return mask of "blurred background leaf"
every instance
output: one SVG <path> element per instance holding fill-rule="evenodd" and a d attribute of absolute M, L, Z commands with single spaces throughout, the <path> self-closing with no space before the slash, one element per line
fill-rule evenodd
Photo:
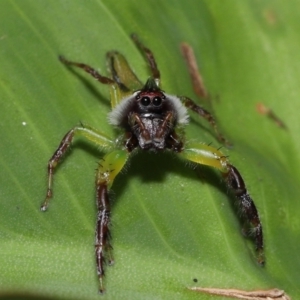
<path fill-rule="evenodd" d="M 105 299 L 223 299 L 197 294 L 185 288 L 191 286 L 237 288 L 250 290 L 276 287 L 285 290 L 296 299 L 299 292 L 299 247 L 300 233 L 299 202 L 299 103 L 300 87 L 298 82 L 300 66 L 299 14 L 297 1 L 216 1 L 141 1 L 132 0 L 124 1 L 1 1 L 0 13 L 0 97 L 1 105 L 0 180 L 1 184 L 0 201 L 0 289 L 3 299 L 12 295 L 50 299 L 97 299 L 97 280 L 94 262 L 94 227 L 95 221 L 94 170 L 101 153 L 93 146 L 81 141 L 76 142 L 71 152 L 56 172 L 54 196 L 47 213 L 40 213 L 39 208 L 46 192 L 46 168 L 47 162 L 65 133 L 80 121 L 84 121 L 112 135 L 115 131 L 107 124 L 106 115 L 110 109 L 107 89 L 79 70 L 70 71 L 58 62 L 57 56 L 62 54 L 70 59 L 90 64 L 102 73 L 106 73 L 105 54 L 108 50 L 115 49 L 123 53 L 141 79 L 145 80 L 149 74 L 144 60 L 129 38 L 129 33 L 136 32 L 154 52 L 162 74 L 163 89 L 169 93 L 184 95 L 195 98 L 184 61 L 181 56 L 179 46 L 184 41 L 189 43 L 194 49 L 205 84 L 211 96 L 214 112 L 221 130 L 234 145 L 231 150 L 223 150 L 243 174 L 260 213 L 264 228 L 267 263 L 265 268 L 259 268 L 255 262 L 253 244 L 242 237 L 240 224 L 219 173 L 204 167 L 194 170 L 170 155 L 142 154 L 133 158 L 126 171 L 117 178 L 113 188 L 112 228 L 115 266 L 107 269 Z M 192 139 L 218 144 L 208 125 L 193 115 L 186 134 Z M 288 129 L 284 130 L 256 110 L 257 103 L 262 103 L 273 110 L 285 123 Z"/>

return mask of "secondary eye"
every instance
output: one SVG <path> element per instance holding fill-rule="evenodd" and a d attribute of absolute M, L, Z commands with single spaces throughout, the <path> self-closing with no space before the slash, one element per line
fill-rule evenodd
<path fill-rule="evenodd" d="M 141 100 L 141 104 L 144 106 L 148 106 L 149 105 L 151 101 L 149 97 L 143 97 Z"/>
<path fill-rule="evenodd" d="M 153 98 L 153 105 L 156 106 L 160 106 L 162 102 L 162 101 L 161 97 L 157 97 L 159 96 Z"/>

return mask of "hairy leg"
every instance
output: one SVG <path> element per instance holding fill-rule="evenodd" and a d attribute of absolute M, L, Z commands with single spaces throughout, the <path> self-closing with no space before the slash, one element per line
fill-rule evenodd
<path fill-rule="evenodd" d="M 83 136 L 88 140 L 101 147 L 105 148 L 109 148 L 113 146 L 114 142 L 105 135 L 97 130 L 89 126 L 81 125 L 80 126 L 76 126 L 69 131 L 63 138 L 61 142 L 56 150 L 50 159 L 48 163 L 48 186 L 46 196 L 41 208 L 42 211 L 46 211 L 50 200 L 52 197 L 53 191 L 52 191 L 54 171 L 57 165 L 64 155 L 70 148 L 72 142 L 76 136 Z"/>
<path fill-rule="evenodd" d="M 200 116 L 206 119 L 210 124 L 212 126 L 214 130 L 217 135 L 218 140 L 227 146 L 230 146 L 230 144 L 219 131 L 215 120 L 211 113 L 206 110 L 200 106 L 196 104 L 193 100 L 187 97 L 183 96 L 180 97 L 180 98 L 183 104 L 189 109 L 190 109 L 196 113 Z"/>
<path fill-rule="evenodd" d="M 157 66 L 157 65 L 156 61 L 152 52 L 149 48 L 145 47 L 143 43 L 139 40 L 139 38 L 136 34 L 132 34 L 131 37 L 134 42 L 144 55 L 149 65 L 152 75 L 152 76 L 158 87 L 160 84 L 160 72 Z"/>
<path fill-rule="evenodd" d="M 98 211 L 97 216 L 95 238 L 95 252 L 97 273 L 99 280 L 99 292 L 104 293 L 104 287 L 103 283 L 104 273 L 105 253 L 109 253 L 109 264 L 113 264 L 113 259 L 110 252 L 111 250 L 111 246 L 109 242 L 110 236 L 109 226 L 110 220 L 110 215 L 109 190 L 115 178 L 124 166 L 130 154 L 125 150 L 114 150 L 103 157 L 99 164 L 96 177 L 96 200 Z"/>
<path fill-rule="evenodd" d="M 247 190 L 244 180 L 238 170 L 228 161 L 227 157 L 223 155 L 221 151 L 210 146 L 194 142 L 192 143 L 187 143 L 183 151 L 179 153 L 179 155 L 190 161 L 200 164 L 211 166 L 220 170 L 222 173 L 226 183 L 235 196 L 242 212 L 242 216 L 245 220 L 253 229 L 255 243 L 257 254 L 257 260 L 260 265 L 264 265 L 263 242 L 263 235 L 261 222 L 255 205 Z"/>

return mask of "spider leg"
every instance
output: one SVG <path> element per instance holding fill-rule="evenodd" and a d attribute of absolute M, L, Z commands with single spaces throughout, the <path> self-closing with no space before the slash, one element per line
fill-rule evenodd
<path fill-rule="evenodd" d="M 112 108 L 113 108 L 121 102 L 121 100 L 127 96 L 132 94 L 132 91 L 139 90 L 143 85 L 139 80 L 130 67 L 127 61 L 123 55 L 116 51 L 111 51 L 107 53 L 107 61 L 109 72 L 111 73 L 112 79 L 102 75 L 89 65 L 82 63 L 70 61 L 63 57 L 64 56 L 59 56 L 60 61 L 64 64 L 77 67 L 82 69 L 94 77 L 98 81 L 103 84 L 107 84 L 110 85 L 111 104 Z"/>
<path fill-rule="evenodd" d="M 110 234 L 109 230 L 110 214 L 110 210 L 109 197 L 108 192 L 115 178 L 124 166 L 128 158 L 129 154 L 127 150 L 114 150 L 103 157 L 101 161 L 97 170 L 96 181 L 96 198 L 98 211 L 97 216 L 95 247 L 96 262 L 98 278 L 99 278 L 99 292 L 102 293 L 104 292 L 103 282 L 104 272 L 104 264 L 105 260 L 104 253 L 107 252 L 110 254 L 111 246 L 109 242 Z M 113 263 L 113 259 L 110 255 L 109 262 L 111 264 Z"/>
<path fill-rule="evenodd" d="M 214 118 L 211 113 L 206 110 L 200 106 L 196 104 L 193 100 L 185 96 L 179 96 L 180 99 L 185 106 L 195 112 L 199 115 L 207 120 L 213 128 L 216 134 L 219 141 L 229 146 L 230 144 L 223 136 L 219 131 Z"/>
<path fill-rule="evenodd" d="M 111 103 L 112 108 L 113 108 L 119 103 L 121 98 L 122 98 L 122 90 L 128 91 L 127 90 L 126 86 L 121 83 L 118 79 L 117 74 L 113 79 L 103 76 L 99 73 L 93 68 L 88 65 L 81 63 L 70 61 L 63 57 L 64 56 L 59 56 L 60 61 L 65 64 L 78 67 L 82 69 L 91 75 L 98 81 L 103 84 L 106 84 L 110 85 Z"/>
<path fill-rule="evenodd" d="M 211 166 L 221 171 L 225 180 L 227 185 L 235 196 L 239 204 L 243 216 L 246 220 L 253 228 L 254 238 L 256 246 L 257 256 L 257 260 L 260 265 L 264 265 L 263 240 L 263 235 L 261 222 L 255 205 L 247 190 L 246 186 L 242 177 L 238 170 L 232 165 L 231 165 L 226 156 L 225 156 L 218 150 L 213 147 L 199 143 L 192 142 L 186 145 L 183 151 L 179 153 L 179 155 L 190 161 L 200 164 Z"/>
<path fill-rule="evenodd" d="M 116 83 L 115 81 L 107 77 L 103 76 L 99 73 L 93 68 L 86 64 L 82 63 L 75 62 L 67 60 L 65 57 L 61 56 L 59 56 L 59 60 L 63 63 L 67 65 L 70 65 L 75 66 L 81 68 L 88 73 L 94 77 L 95 79 L 103 84 L 108 84 L 112 85 Z"/>
<path fill-rule="evenodd" d="M 152 75 L 152 76 L 156 83 L 159 88 L 160 82 L 160 72 L 157 66 L 157 65 L 156 61 L 152 52 L 149 48 L 145 47 L 143 43 L 141 42 L 139 38 L 136 34 L 132 34 L 131 37 L 134 42 L 144 55 L 149 65 Z"/>
<path fill-rule="evenodd" d="M 89 126 L 81 125 L 80 126 L 76 126 L 69 131 L 63 138 L 61 142 L 56 150 L 50 159 L 48 163 L 48 186 L 46 196 L 41 208 L 42 211 L 46 211 L 50 200 L 52 197 L 53 192 L 52 191 L 54 170 L 59 162 L 63 156 L 67 151 L 69 149 L 72 142 L 76 136 L 82 136 L 97 145 L 104 148 L 109 148 L 113 146 L 114 142 L 110 140 L 107 136 L 95 129 Z"/>
<path fill-rule="evenodd" d="M 109 51 L 106 56 L 108 68 L 114 81 L 118 84 L 122 92 L 126 93 L 138 90 L 143 86 L 142 82 L 141 82 L 130 67 L 126 59 L 123 55 L 116 51 Z"/>

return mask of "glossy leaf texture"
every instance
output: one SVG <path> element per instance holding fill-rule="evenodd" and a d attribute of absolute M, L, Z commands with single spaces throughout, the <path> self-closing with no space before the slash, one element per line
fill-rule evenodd
<path fill-rule="evenodd" d="M 90 64 L 102 73 L 106 73 L 105 52 L 114 49 L 124 54 L 139 77 L 144 81 L 150 76 L 145 61 L 130 39 L 129 34 L 135 31 L 147 46 L 153 50 L 161 71 L 163 89 L 168 93 L 188 96 L 214 111 L 220 129 L 233 145 L 232 149 L 222 149 L 243 175 L 258 208 L 264 228 L 267 264 L 263 269 L 255 264 L 254 244 L 242 236 L 241 225 L 230 196 L 218 172 L 204 167 L 194 168 L 170 154 L 143 153 L 136 155 L 115 182 L 112 194 L 112 230 L 115 265 L 107 268 L 105 299 L 223 299 L 195 293 L 186 288 L 194 286 L 251 290 L 274 288 L 283 289 L 296 300 L 299 294 L 300 188 L 299 154 L 300 68 L 299 9 L 296 1 L 240 1 L 194 0 L 144 1 L 24 1 L 2 0 L 0 14 L 0 125 L 1 131 L 0 152 L 0 295 L 4 299 L 11 295 L 28 298 L 63 299 L 99 299 L 94 254 L 94 229 L 96 217 L 94 182 L 94 171 L 103 152 L 83 140 L 76 141 L 55 175 L 54 196 L 47 213 L 40 212 L 39 207 L 45 197 L 47 162 L 65 133 L 82 120 L 113 136 L 116 131 L 108 124 L 106 116 L 110 109 L 108 89 L 80 70 L 68 69 L 58 61 L 58 55 L 63 55 L 69 59 Z M 188 42 L 194 49 L 205 85 L 210 94 L 211 104 L 195 96 L 179 46 L 181 42 Z M 220 146 L 208 124 L 191 113 L 191 120 L 186 138 Z M 257 103 L 262 103 L 273 111 L 286 125 L 286 129 L 280 128 L 275 121 L 257 111 Z"/>

